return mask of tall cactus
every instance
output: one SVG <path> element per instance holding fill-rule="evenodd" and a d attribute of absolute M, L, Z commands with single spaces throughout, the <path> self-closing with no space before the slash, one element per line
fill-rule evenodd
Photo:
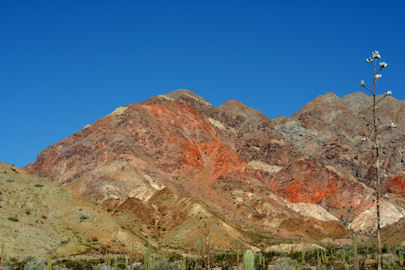
<path fill-rule="evenodd" d="M 254 261 L 255 257 L 253 252 L 251 250 L 247 250 L 245 253 L 243 258 L 244 262 L 244 270 L 254 270 Z"/>
<path fill-rule="evenodd" d="M 329 262 L 326 249 L 325 250 L 321 250 L 321 256 L 323 264 L 328 264 Z"/>
<path fill-rule="evenodd" d="M 346 253 L 345 249 L 343 249 L 343 253 L 341 255 L 342 262 L 345 263 L 346 261 Z"/>
<path fill-rule="evenodd" d="M 357 249 L 357 235 L 355 234 L 353 234 L 353 269 L 355 270 L 359 270 L 359 261 Z"/>
<path fill-rule="evenodd" d="M 210 268 L 215 262 L 214 263 L 215 257 L 215 244 L 214 242 L 210 240 L 210 237 L 208 232 L 203 233 L 205 234 L 201 234 L 200 239 L 197 241 L 196 246 L 198 256 L 203 264 L 207 267 Z"/>
<path fill-rule="evenodd" d="M 52 262 L 51 257 L 48 257 L 47 270 L 52 270 Z"/>
<path fill-rule="evenodd" d="M 1 269 L 4 269 L 4 265 L 6 260 L 7 255 L 6 254 L 4 242 L 1 246 L 0 257 Z"/>
<path fill-rule="evenodd" d="M 264 270 L 265 268 L 265 258 L 260 252 L 258 255 L 258 261 L 259 269 Z"/>
<path fill-rule="evenodd" d="M 400 266 L 404 266 L 404 252 L 402 251 L 400 251 L 400 255 L 399 253 L 400 257 L 399 259 L 400 265 Z"/>
<path fill-rule="evenodd" d="M 150 244 L 151 243 L 148 243 L 148 247 L 143 253 L 143 266 L 145 270 L 151 270 L 155 269 L 156 261 L 156 255 L 152 254 L 152 248 Z"/>
<path fill-rule="evenodd" d="M 237 257 L 236 260 L 237 258 L 237 264 L 239 267 L 240 261 L 240 250 L 238 245 L 237 250 L 237 255 L 236 253 Z"/>
<path fill-rule="evenodd" d="M 131 252 L 129 260 L 130 265 L 133 261 L 134 256 L 133 258 L 134 255 L 134 243 L 132 243 L 131 246 Z"/>
<path fill-rule="evenodd" d="M 129 257 L 125 256 L 125 270 L 129 269 L 129 263 L 128 258 Z"/>
<path fill-rule="evenodd" d="M 366 252 L 368 255 L 369 251 L 370 245 L 370 240 L 368 237 L 366 244 Z"/>
<path fill-rule="evenodd" d="M 301 252 L 301 263 L 305 264 L 305 252 L 303 249 Z"/>
<path fill-rule="evenodd" d="M 148 243 L 148 247 L 146 251 L 144 251 L 144 269 L 146 270 L 150 270 L 154 268 L 154 263 L 153 258 L 151 252 L 151 247 L 150 243 Z"/>
<path fill-rule="evenodd" d="M 111 257 L 109 253 L 107 256 L 107 265 L 110 266 L 111 266 Z"/>

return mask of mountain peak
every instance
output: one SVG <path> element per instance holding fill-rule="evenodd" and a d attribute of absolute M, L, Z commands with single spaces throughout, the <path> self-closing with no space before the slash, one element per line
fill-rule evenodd
<path fill-rule="evenodd" d="M 218 108 L 219 110 L 228 114 L 235 118 L 237 117 L 241 117 L 253 120 L 263 120 L 268 118 L 263 114 L 263 113 L 248 106 L 242 102 L 238 100 L 229 100 L 223 104 Z"/>
<path fill-rule="evenodd" d="M 163 96 L 165 96 L 171 98 L 175 100 L 179 100 L 183 98 L 181 97 L 186 97 L 191 98 L 200 102 L 206 105 L 212 106 L 213 105 L 200 96 L 191 91 L 187 89 L 177 89 Z"/>
<path fill-rule="evenodd" d="M 370 96 L 369 96 L 363 92 L 354 92 L 343 97 L 342 100 L 344 102 L 354 111 L 358 113 L 364 110 L 371 105 L 372 100 Z"/>

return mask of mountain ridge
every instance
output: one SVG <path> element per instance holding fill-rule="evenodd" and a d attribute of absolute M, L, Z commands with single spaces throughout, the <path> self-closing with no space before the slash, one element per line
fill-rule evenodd
<path fill-rule="evenodd" d="M 373 202 L 373 154 L 369 145 L 362 143 L 361 137 L 367 135 L 367 126 L 358 114 L 368 104 L 369 96 L 358 93 L 354 93 L 341 98 L 332 93 L 319 96 L 290 117 L 272 119 L 238 101 L 230 100 L 217 107 L 190 91 L 183 89 L 118 108 L 111 114 L 41 152 L 36 161 L 28 165 L 24 169 L 89 197 L 103 207 L 115 207 L 121 217 L 130 216 L 136 226 L 132 226 L 133 230 L 153 239 L 163 245 L 174 247 L 180 244 L 193 249 L 192 241 L 184 238 L 184 231 L 201 232 L 207 226 L 217 233 L 221 232 L 226 236 L 217 238 L 224 248 L 231 248 L 233 244 L 245 242 L 251 245 L 267 245 L 273 242 L 295 239 L 310 241 L 316 238 L 337 237 L 347 237 L 348 229 L 372 231 L 373 215 L 364 211 L 364 206 Z M 405 200 L 402 189 L 404 175 L 405 103 L 390 97 L 380 103 L 381 121 L 396 121 L 399 127 L 395 130 L 389 128 L 388 123 L 382 140 L 384 156 L 383 178 L 388 192 L 383 199 L 388 206 L 397 209 L 393 218 L 389 217 L 388 225 L 400 220 L 405 216 Z M 139 212 L 142 205 L 155 218 L 153 223 Z M 167 207 L 159 198 L 163 194 L 175 199 Z M 192 201 L 186 208 L 177 208 L 184 199 Z M 219 225 L 207 225 L 211 219 L 218 219 Z M 366 228 L 357 225 L 360 221 L 371 225 Z M 294 220 L 300 220 L 300 225 L 290 226 Z M 259 242 L 254 235 L 261 235 Z M 160 231 L 164 223 L 165 232 Z M 204 217 L 200 220 L 200 211 Z"/>

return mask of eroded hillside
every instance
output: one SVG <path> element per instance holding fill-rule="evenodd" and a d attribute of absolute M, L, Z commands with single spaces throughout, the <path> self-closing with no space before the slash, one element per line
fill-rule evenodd
<path fill-rule="evenodd" d="M 228 249 L 238 244 L 261 246 L 288 240 L 310 240 L 328 237 L 343 238 L 347 236 L 347 228 L 370 233 L 374 228 L 374 215 L 370 208 L 373 204 L 373 151 L 361 138 L 368 135 L 367 126 L 360 116 L 367 113 L 371 98 L 358 92 L 340 99 L 331 92 L 317 98 L 291 117 L 272 119 L 238 101 L 229 101 L 218 108 L 188 90 L 178 90 L 166 95 L 157 96 L 140 103 L 126 105 L 69 137 L 42 151 L 35 162 L 24 168 L 28 171 L 43 176 L 58 184 L 91 198 L 133 231 L 163 246 L 172 247 L 195 248 L 195 241 L 201 233 L 211 233 L 219 248 Z M 390 97 L 380 104 L 380 110 L 383 132 L 383 174 L 387 193 L 383 198 L 386 209 L 390 209 L 389 215 L 382 217 L 384 225 L 394 224 L 405 217 L 405 199 L 403 191 L 405 140 L 405 103 Z M 389 128 L 391 121 L 397 123 L 398 129 Z"/>

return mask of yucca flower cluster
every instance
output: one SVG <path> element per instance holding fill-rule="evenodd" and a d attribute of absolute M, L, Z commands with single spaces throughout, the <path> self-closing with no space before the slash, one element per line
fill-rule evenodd
<path fill-rule="evenodd" d="M 380 71 L 388 66 L 388 63 L 384 62 L 385 61 L 378 62 L 379 59 L 381 59 L 381 54 L 379 53 L 380 52 L 376 50 L 372 52 L 372 57 L 370 57 L 366 58 L 366 62 L 374 65 L 374 70 L 373 89 L 375 86 L 376 81 L 382 77 L 382 74 L 380 74 Z M 360 86 L 368 90 L 372 93 L 373 93 L 373 90 L 366 87 L 365 81 L 363 80 L 360 81 Z M 392 95 L 392 92 L 390 91 L 386 91 L 384 95 L 384 96 L 388 96 Z M 377 70 L 376 68 L 378 63 L 379 69 Z"/>

